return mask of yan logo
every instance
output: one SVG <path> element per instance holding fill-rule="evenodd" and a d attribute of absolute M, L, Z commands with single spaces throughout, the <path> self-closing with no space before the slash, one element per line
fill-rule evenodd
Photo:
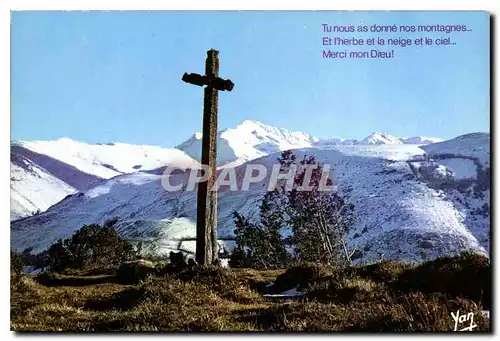
<path fill-rule="evenodd" d="M 451 311 L 451 315 L 453 318 L 455 323 L 454 326 L 454 331 L 472 331 L 477 325 L 473 322 L 474 315 L 472 312 L 465 314 L 460 315 L 460 311 L 458 310 L 457 309 L 456 315 L 452 312 Z M 470 325 L 463 327 L 465 322 L 467 322 L 470 321 Z M 459 325 L 464 328 L 458 329 Z"/>

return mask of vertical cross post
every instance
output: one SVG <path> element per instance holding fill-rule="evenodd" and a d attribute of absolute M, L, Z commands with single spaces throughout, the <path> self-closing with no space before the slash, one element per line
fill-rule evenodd
<path fill-rule="evenodd" d="M 207 52 L 207 57 L 205 67 L 205 75 L 193 74 L 184 73 L 182 80 L 188 83 L 200 86 L 206 85 L 204 92 L 203 129 L 201 163 L 208 172 L 208 180 L 198 182 L 197 203 L 197 217 L 196 260 L 199 264 L 213 264 L 218 259 L 217 236 L 217 191 L 215 190 L 217 162 L 217 126 L 218 104 L 218 91 L 231 91 L 235 85 L 229 80 L 219 79 L 219 66 L 218 51 L 212 49 Z"/>
<path fill-rule="evenodd" d="M 196 259 L 199 264 L 212 264 L 217 258 L 217 239 L 216 235 L 217 221 L 217 192 L 211 189 L 215 183 L 216 177 L 216 156 L 218 101 L 218 90 L 209 85 L 204 88 L 203 136 L 202 134 L 202 148 L 201 163 L 207 167 L 209 174 L 208 180 L 198 184 L 197 203 L 197 226 Z M 218 77 L 219 69 L 218 51 L 212 50 L 208 50 L 207 55 L 205 69 L 205 74 L 209 79 Z"/>

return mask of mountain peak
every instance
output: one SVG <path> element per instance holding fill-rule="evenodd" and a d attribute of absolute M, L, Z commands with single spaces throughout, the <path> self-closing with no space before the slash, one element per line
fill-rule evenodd
<path fill-rule="evenodd" d="M 402 144 L 402 141 L 398 138 L 387 133 L 383 132 L 374 132 L 358 143 L 361 144 L 373 145 L 388 144 Z"/>
<path fill-rule="evenodd" d="M 242 131 L 249 132 L 253 133 L 255 131 L 259 132 L 263 131 L 277 133 L 284 131 L 287 132 L 289 131 L 287 129 L 279 128 L 269 125 L 263 123 L 259 121 L 253 120 L 244 120 L 244 121 L 233 128 L 226 129 L 221 132 L 234 131 Z"/>
<path fill-rule="evenodd" d="M 267 125 L 259 121 L 253 120 L 245 120 L 238 126 L 267 126 Z"/>
<path fill-rule="evenodd" d="M 217 141 L 217 159 L 219 165 L 238 163 L 261 157 L 281 150 L 311 147 L 318 139 L 308 134 L 301 132 L 293 132 L 286 129 L 274 127 L 255 120 L 245 120 L 235 127 L 222 130 L 218 132 Z M 176 147 L 184 152 L 196 160 L 199 160 L 201 156 L 201 139 L 196 134 L 189 139 Z"/>

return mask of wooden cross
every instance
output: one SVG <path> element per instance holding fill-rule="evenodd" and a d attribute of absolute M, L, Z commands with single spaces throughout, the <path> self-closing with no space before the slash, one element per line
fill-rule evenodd
<path fill-rule="evenodd" d="M 218 101 L 218 91 L 231 91 L 234 86 L 231 80 L 225 80 L 218 77 L 219 71 L 219 66 L 218 51 L 212 49 L 207 52 L 207 57 L 205 67 L 205 75 L 194 74 L 185 73 L 182 78 L 184 82 L 200 86 L 206 86 L 204 90 L 203 129 L 202 146 L 202 151 L 201 164 L 208 166 L 209 174 L 208 180 L 198 183 L 197 202 L 197 224 L 196 247 L 196 261 L 200 264 L 212 264 L 216 262 L 218 258 L 217 241 L 217 192 L 213 190 L 216 179 L 216 167 L 217 165 L 216 156 Z"/>

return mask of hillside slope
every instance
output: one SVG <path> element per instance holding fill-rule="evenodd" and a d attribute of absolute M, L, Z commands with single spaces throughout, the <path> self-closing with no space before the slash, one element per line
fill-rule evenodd
<path fill-rule="evenodd" d="M 11 193 L 11 198 L 10 202 L 11 206 L 10 215 L 10 219 L 14 220 L 28 216 L 41 211 L 44 211 L 53 204 L 61 200 L 69 194 L 75 193 L 76 189 L 52 175 L 26 158 L 18 157 L 11 165 L 11 181 L 10 185 Z"/>
<path fill-rule="evenodd" d="M 79 191 L 85 191 L 104 180 L 123 174 L 136 172 L 142 169 L 153 169 L 162 166 L 194 167 L 198 163 L 177 149 L 164 148 L 152 146 L 140 146 L 125 144 L 88 144 L 64 138 L 59 140 L 49 141 L 14 141 L 11 145 L 11 220 L 25 217 L 44 210 L 63 199 L 66 195 Z"/>

